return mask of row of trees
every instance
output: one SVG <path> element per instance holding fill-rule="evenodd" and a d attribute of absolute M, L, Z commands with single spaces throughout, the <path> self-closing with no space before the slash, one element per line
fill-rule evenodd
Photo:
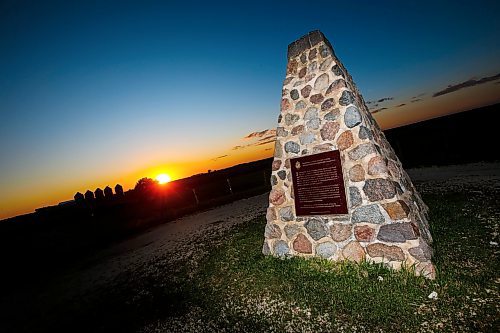
<path fill-rule="evenodd" d="M 94 192 L 87 190 L 84 194 L 77 192 L 74 197 L 75 202 L 79 203 L 83 203 L 84 201 L 91 202 L 89 201 L 99 200 L 110 199 L 114 196 L 120 197 L 124 195 L 123 187 L 118 183 L 115 187 L 115 194 L 113 194 L 113 190 L 108 185 L 103 191 L 101 188 L 97 188 Z"/>

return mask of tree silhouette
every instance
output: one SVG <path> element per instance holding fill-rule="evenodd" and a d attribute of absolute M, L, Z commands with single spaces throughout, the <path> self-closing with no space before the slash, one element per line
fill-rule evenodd
<path fill-rule="evenodd" d="M 119 184 L 118 183 L 115 187 L 115 192 L 117 196 L 123 196 L 124 194 L 123 187 Z"/>
<path fill-rule="evenodd" d="M 144 192 L 149 192 L 156 188 L 157 184 L 158 186 L 158 181 L 152 179 L 147 177 L 146 177 L 139 179 L 138 182 L 137 182 L 134 189 L 139 192 L 146 193 Z"/>
<path fill-rule="evenodd" d="M 104 198 L 104 194 L 102 189 L 101 188 L 97 188 L 94 193 L 96 201 L 97 200 L 103 200 Z"/>
<path fill-rule="evenodd" d="M 112 187 L 106 186 L 104 190 L 104 197 L 107 199 L 109 199 L 113 197 L 113 192 L 111 188 Z"/>
<path fill-rule="evenodd" d="M 85 199 L 83 194 L 79 192 L 77 192 L 74 197 L 75 202 L 80 203 L 84 202 Z"/>

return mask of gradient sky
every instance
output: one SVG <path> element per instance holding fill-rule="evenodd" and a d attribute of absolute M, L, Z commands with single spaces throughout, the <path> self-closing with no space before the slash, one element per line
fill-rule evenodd
<path fill-rule="evenodd" d="M 179 2 L 77 1 L 1 1 L 0 9 L 0 219 L 72 198 L 75 192 L 121 183 L 125 189 L 133 187 L 139 178 L 165 172 L 176 178 L 271 156 L 273 144 L 268 142 L 269 131 L 246 138 L 250 133 L 275 128 L 279 110 L 281 87 L 285 74 L 287 45 L 311 30 L 320 29 L 332 43 L 336 53 L 350 72 L 382 127 L 389 128 L 500 101 L 500 26 L 498 1 L 401 2 L 367 1 L 356 2 L 316 1 L 312 7 L 305 1 L 184 2 Z"/>

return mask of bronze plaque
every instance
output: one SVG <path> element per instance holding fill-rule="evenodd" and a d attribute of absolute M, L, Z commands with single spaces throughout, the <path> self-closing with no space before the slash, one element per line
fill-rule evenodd
<path fill-rule="evenodd" d="M 348 213 L 344 182 L 340 154 L 339 150 L 335 150 L 317 154 L 290 159 L 294 193 L 295 209 L 297 216 L 323 215 L 344 214 Z"/>

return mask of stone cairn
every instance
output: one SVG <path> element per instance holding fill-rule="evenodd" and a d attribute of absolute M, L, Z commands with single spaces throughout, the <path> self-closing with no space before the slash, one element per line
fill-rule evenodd
<path fill-rule="evenodd" d="M 289 45 L 287 69 L 282 91 L 281 112 L 279 116 L 271 180 L 272 185 L 266 217 L 265 240 L 262 253 L 279 257 L 298 256 L 306 257 L 317 256 L 336 261 L 340 260 L 382 262 L 395 269 L 414 266 L 416 273 L 431 278 L 435 278 L 435 270 L 431 260 L 432 250 L 429 246 L 432 242 L 427 219 L 428 210 L 377 123 L 372 116 L 348 72 L 335 55 L 329 42 L 320 31 L 313 31 Z M 339 149 L 349 214 L 299 217 L 295 215 L 294 196 L 290 159 Z"/>

